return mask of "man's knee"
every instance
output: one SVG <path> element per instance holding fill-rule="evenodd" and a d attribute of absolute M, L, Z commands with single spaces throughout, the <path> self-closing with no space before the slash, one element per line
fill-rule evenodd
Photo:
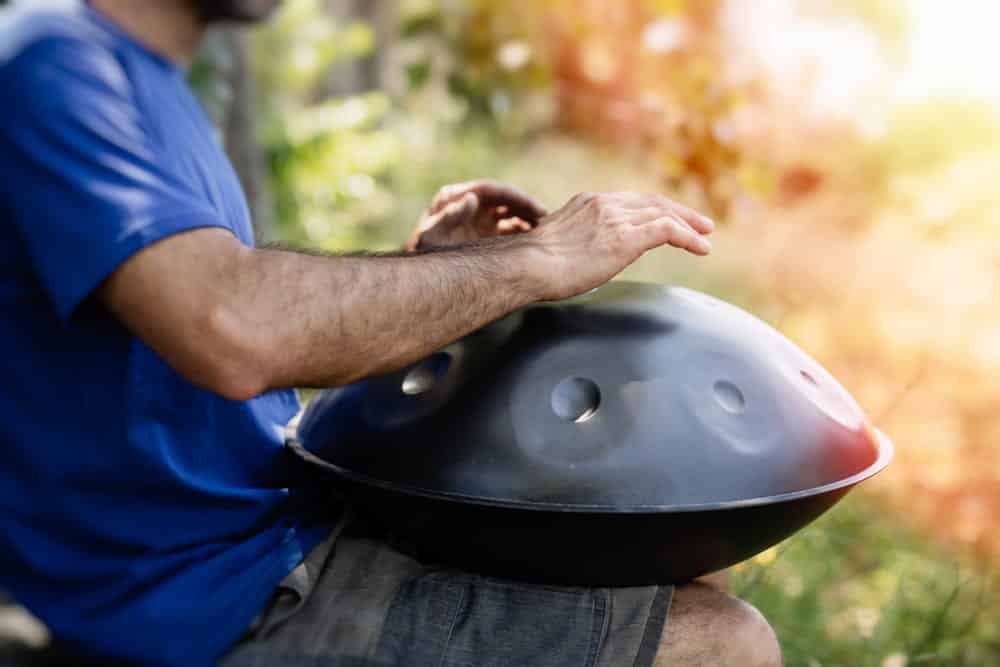
<path fill-rule="evenodd" d="M 717 667 L 780 667 L 782 660 L 780 648 L 773 630 L 761 614 L 749 604 L 702 583 L 692 583 L 676 589 L 655 662 L 655 667 L 666 667 L 711 665 Z"/>

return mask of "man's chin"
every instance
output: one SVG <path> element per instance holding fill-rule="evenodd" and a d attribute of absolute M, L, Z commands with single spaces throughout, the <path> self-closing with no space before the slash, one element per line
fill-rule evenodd
<path fill-rule="evenodd" d="M 264 20 L 271 16 L 280 4 L 282 0 L 195 0 L 195 4 L 203 21 L 207 23 L 227 22 L 250 23 Z"/>

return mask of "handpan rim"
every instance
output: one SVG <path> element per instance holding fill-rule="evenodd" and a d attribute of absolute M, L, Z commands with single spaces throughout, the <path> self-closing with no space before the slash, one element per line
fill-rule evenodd
<path fill-rule="evenodd" d="M 791 502 L 847 489 L 881 472 L 892 460 L 895 450 L 893 443 L 880 429 L 871 428 L 878 442 L 878 455 L 875 461 L 862 470 L 848 477 L 815 487 L 768 496 L 719 502 L 671 505 L 632 505 L 614 506 L 599 504 L 572 504 L 541 501 L 517 501 L 455 493 L 440 492 L 414 487 L 404 486 L 351 471 L 319 457 L 305 448 L 295 439 L 288 444 L 294 454 L 308 463 L 318 465 L 342 478 L 346 481 L 394 493 L 462 504 L 531 511 L 589 514 L 665 514 L 703 512 L 745 508 Z"/>

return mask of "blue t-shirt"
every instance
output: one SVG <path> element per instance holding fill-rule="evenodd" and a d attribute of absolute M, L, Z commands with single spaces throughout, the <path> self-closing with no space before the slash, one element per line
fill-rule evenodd
<path fill-rule="evenodd" d="M 299 407 L 293 391 L 278 391 L 244 402 L 230 401 L 191 384 L 90 297 L 98 285 L 130 255 L 168 236 L 201 227 L 225 227 L 248 246 L 254 243 L 247 207 L 237 179 L 180 69 L 141 46 L 95 10 L 80 4 L 63 12 L 0 14 L 0 82 L 4 111 L 0 129 L 0 438 L 0 584 L 79 651 L 149 664 L 198 665 L 211 663 L 246 630 L 277 584 L 321 537 L 325 527 L 299 511 L 281 467 L 283 429 Z"/>

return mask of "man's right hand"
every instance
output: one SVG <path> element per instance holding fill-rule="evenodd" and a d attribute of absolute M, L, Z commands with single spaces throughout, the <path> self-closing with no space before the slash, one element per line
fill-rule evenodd
<path fill-rule="evenodd" d="M 536 251 L 526 267 L 537 285 L 539 300 L 553 300 L 570 297 L 604 284 L 649 250 L 664 245 L 670 245 L 698 255 L 707 255 L 712 247 L 705 237 L 713 231 L 714 223 L 708 218 L 661 195 L 630 192 L 614 193 L 582 193 L 575 196 L 564 206 L 541 220 L 536 228 L 519 236 Z"/>

